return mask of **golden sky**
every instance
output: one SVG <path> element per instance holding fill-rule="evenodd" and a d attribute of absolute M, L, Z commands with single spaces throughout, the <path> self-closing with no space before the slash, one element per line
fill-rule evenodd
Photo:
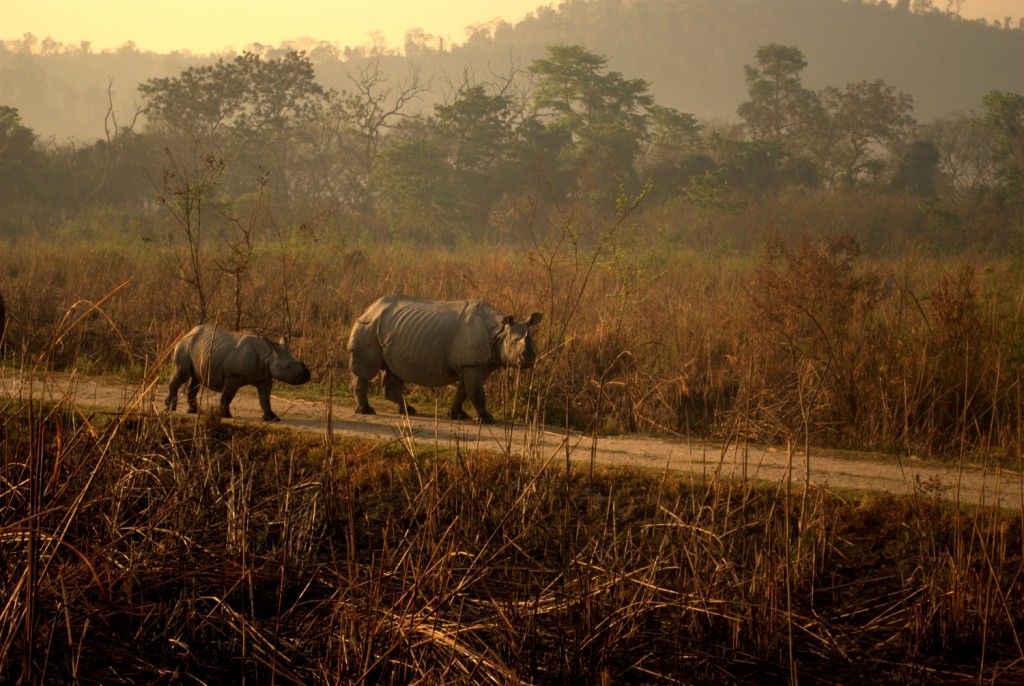
<path fill-rule="evenodd" d="M 539 6 L 558 6 L 562 0 L 221 0 L 176 0 L 169 2 L 110 0 L 5 0 L 2 15 L 0 39 L 14 39 L 30 32 L 41 40 L 48 37 L 65 44 L 77 44 L 84 39 L 90 41 L 94 50 L 114 49 L 132 40 L 140 50 L 163 52 L 186 49 L 199 54 L 232 48 L 238 50 L 254 43 L 277 45 L 283 41 L 309 37 L 345 46 L 371 45 L 373 33 L 379 31 L 388 47 L 401 47 L 407 30 L 416 28 L 445 39 L 446 44 L 464 42 L 467 26 L 483 24 L 500 17 L 514 24 Z M 1024 15 L 1024 0 L 959 0 L 963 17 L 997 19 L 1012 16 L 1015 22 Z M 949 0 L 933 0 L 934 7 L 945 9 Z"/>
<path fill-rule="evenodd" d="M 388 46 L 401 47 L 406 31 L 417 27 L 451 42 L 463 43 L 467 26 L 483 24 L 500 17 L 514 23 L 539 6 L 559 4 L 560 0 L 242 0 L 175 0 L 168 2 L 109 0 L 7 0 L 2 11 L 0 38 L 13 39 L 30 32 L 41 40 L 48 36 L 61 43 L 77 45 L 82 40 L 90 41 L 94 50 L 112 49 L 133 40 L 140 50 L 167 52 L 183 48 L 199 54 L 231 48 L 238 50 L 253 43 L 276 45 L 283 41 L 309 37 L 350 47 L 372 44 L 372 32 L 381 32 Z"/>

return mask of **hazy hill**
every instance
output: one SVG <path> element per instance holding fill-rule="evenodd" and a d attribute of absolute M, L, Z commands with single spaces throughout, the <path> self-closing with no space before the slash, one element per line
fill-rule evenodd
<path fill-rule="evenodd" d="M 1020 92 L 1024 86 L 1024 31 L 1000 29 L 938 13 L 916 14 L 883 5 L 837 0 L 609 0 L 595 2 L 573 1 L 563 5 L 559 13 L 544 13 L 498 35 L 498 43 L 517 45 L 576 41 L 614 58 L 615 68 L 630 76 L 648 79 L 661 102 L 701 116 L 731 115 L 746 96 L 743 65 L 752 63 L 757 47 L 771 42 L 798 46 L 809 63 L 804 84 L 814 89 L 877 77 L 914 96 L 917 118 L 926 120 L 958 110 L 977 107 L 982 95 L 992 88 Z"/>
<path fill-rule="evenodd" d="M 926 121 L 957 111 L 976 109 L 985 93 L 993 89 L 1024 93 L 1024 30 L 997 27 L 961 19 L 937 10 L 916 13 L 906 10 L 907 0 L 880 4 L 851 0 L 569 0 L 556 9 L 542 8 L 516 25 L 505 23 L 480 30 L 463 45 L 441 51 L 424 39 L 412 58 L 386 56 L 382 62 L 386 70 L 404 70 L 413 60 L 424 73 L 457 77 L 468 70 L 479 75 L 505 70 L 513 59 L 523 68 L 553 43 L 578 43 L 610 58 L 610 67 L 630 78 L 646 78 L 659 102 L 704 118 L 735 117 L 736 106 L 746 98 L 743 65 L 752 63 L 757 46 L 774 43 L 798 46 L 809 64 L 803 82 L 812 89 L 880 78 L 914 97 L 916 119 Z M 97 54 L 65 49 L 42 54 L 38 44 L 29 55 L 24 45 L 8 45 L 0 51 L 0 103 L 19 108 L 25 124 L 45 136 L 102 137 L 107 85 L 113 78 L 117 111 L 127 114 L 136 95 L 135 85 L 148 78 L 178 73 L 187 66 L 214 59 L 180 54 L 158 55 L 126 48 L 114 53 Z M 360 52 L 339 49 L 329 46 L 314 53 L 320 79 L 328 86 L 342 90 Z"/>

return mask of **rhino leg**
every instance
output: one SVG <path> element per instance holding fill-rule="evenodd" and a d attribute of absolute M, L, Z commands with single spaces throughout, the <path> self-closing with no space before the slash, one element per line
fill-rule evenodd
<path fill-rule="evenodd" d="M 488 373 L 481 367 L 467 367 L 462 372 L 462 380 L 460 386 L 464 387 L 464 392 L 473 405 L 477 413 L 479 421 L 484 424 L 493 424 L 496 419 L 486 410 L 486 399 L 484 389 L 484 382 Z"/>
<path fill-rule="evenodd" d="M 374 326 L 361 322 L 357 322 L 352 331 L 349 344 L 352 378 L 351 389 L 357 401 L 356 413 L 371 415 L 377 414 L 369 403 L 368 398 L 369 383 L 383 367 L 383 351 L 376 337 L 376 330 Z"/>
<path fill-rule="evenodd" d="M 235 377 L 229 377 L 224 380 L 222 394 L 220 400 L 221 413 L 223 418 L 232 418 L 230 411 L 230 405 L 238 390 L 245 384 L 239 379 Z M 269 402 L 269 391 L 268 393 L 268 404 Z"/>
<path fill-rule="evenodd" d="M 198 405 L 197 398 L 201 385 L 201 381 L 199 377 L 195 375 L 191 375 L 189 379 L 189 385 L 187 391 L 188 413 L 194 414 L 198 412 Z"/>
<path fill-rule="evenodd" d="M 450 419 L 457 420 L 468 419 L 469 415 L 464 411 L 463 407 L 468 395 L 466 391 L 464 383 L 460 380 L 456 387 L 455 396 L 449 414 Z"/>
<path fill-rule="evenodd" d="M 357 402 L 357 406 L 355 412 L 358 414 L 375 415 L 376 413 L 368 401 L 368 397 L 369 379 L 353 374 L 351 388 Z"/>
<path fill-rule="evenodd" d="M 263 420 L 269 422 L 280 421 L 280 419 L 271 409 L 270 399 L 273 381 L 269 379 L 256 384 L 260 406 L 263 412 Z"/>
<path fill-rule="evenodd" d="M 398 411 L 411 416 L 417 415 L 416 409 L 407 403 L 404 396 L 404 380 L 393 373 L 389 368 L 385 367 L 384 382 L 384 394 L 387 399 L 395 403 L 398 407 Z"/>
<path fill-rule="evenodd" d="M 189 378 L 189 374 L 180 374 L 175 371 L 169 380 L 168 387 L 168 395 L 165 401 L 165 410 L 172 412 L 177 409 L 177 401 L 180 388 Z"/>

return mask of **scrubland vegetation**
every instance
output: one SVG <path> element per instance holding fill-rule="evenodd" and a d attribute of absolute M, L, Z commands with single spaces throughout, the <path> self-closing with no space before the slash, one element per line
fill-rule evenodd
<path fill-rule="evenodd" d="M 864 227 L 902 213 L 928 233 L 937 221 L 908 200 L 821 195 L 789 197 L 735 214 L 703 220 L 689 210 L 627 208 L 619 215 L 561 218 L 562 223 L 508 225 L 503 230 L 522 233 L 515 241 L 449 247 L 340 238 L 346 233 L 325 224 L 286 230 L 229 228 L 202 246 L 144 225 L 75 227 L 59 240 L 20 239 L 3 262 L 4 291 L 10 315 L 5 351 L 9 363 L 137 378 L 160 372 L 174 339 L 200 320 L 254 329 L 272 337 L 291 333 L 295 350 L 322 384 L 333 377 L 336 393 L 347 394 L 347 336 L 354 318 L 380 294 L 401 292 L 442 299 L 482 297 L 508 313 L 544 312 L 538 333 L 543 358 L 529 380 L 534 394 L 529 404 L 550 422 L 600 434 L 634 431 L 749 439 L 779 443 L 798 438 L 820 445 L 873 449 L 940 458 L 964 454 L 1018 468 L 1023 277 L 1015 251 L 1001 257 L 983 253 L 935 254 L 914 247 L 910 237 L 893 234 L 906 247 L 862 255 L 861 241 L 846 233 L 811 236 L 813 226 Z M 700 252 L 676 238 L 681 229 L 699 223 L 715 242 Z"/>
<path fill-rule="evenodd" d="M 795 675 L 834 684 L 854 679 L 904 683 L 1020 679 L 1024 540 L 1020 513 L 942 504 L 933 485 L 921 484 L 912 498 L 829 495 L 823 491 L 584 467 L 541 454 L 492 455 L 466 443 L 423 446 L 400 440 L 383 445 L 220 424 L 215 416 L 182 421 L 128 410 L 107 418 L 80 411 L 72 401 L 42 407 L 29 395 L 2 405 L 4 618 L 0 662 L 10 679 L 123 683 L 200 681 L 328 683 L 695 683 L 784 681 Z M 515 412 L 595 434 L 641 431 L 798 445 L 864 447 L 1020 470 L 1020 271 L 1015 255 L 933 254 L 910 246 L 864 255 L 850 234 L 808 236 L 807 225 L 867 226 L 878 207 L 847 196 L 793 196 L 748 212 L 712 216 L 620 203 L 620 211 L 508 226 L 520 239 L 451 247 L 349 238 L 327 223 L 280 231 L 265 223 L 244 237 L 232 223 L 208 243 L 191 244 L 173 225 L 161 236 L 155 223 L 77 225 L 61 241 L 21 238 L 3 264 L 3 285 L 11 316 L 5 343 L 5 375 L 31 369 L 121 376 L 138 386 L 166 374 L 166 353 L 175 337 L 201 318 L 299 336 L 292 347 L 314 370 L 314 392 L 347 407 L 345 340 L 351 320 L 379 293 L 407 291 L 433 297 L 482 297 L 513 313 L 542 309 L 541 362 L 522 384 Z M 701 221 L 714 240 L 700 252 L 672 234 Z M 882 199 L 886 214 L 936 221 L 907 200 Z"/>
<path fill-rule="evenodd" d="M 145 400 L 103 415 L 82 408 L 73 395 L 47 404 L 31 392 L 35 378 L 56 372 L 119 377 L 134 394 L 162 381 L 173 340 L 200 321 L 294 337 L 292 349 L 314 372 L 310 393 L 348 408 L 346 336 L 355 317 L 381 294 L 404 292 L 432 298 L 482 298 L 512 315 L 541 310 L 540 361 L 508 395 L 491 394 L 494 415 L 601 436 L 633 432 L 799 447 L 867 449 L 1020 473 L 1023 437 L 1022 96 L 993 89 L 973 111 L 923 125 L 912 120 L 912 98 L 876 79 L 810 91 L 799 80 L 806 63 L 795 45 L 760 48 L 745 73 L 750 99 L 737 108 L 742 124 L 711 122 L 656 104 L 645 81 L 607 70 L 607 60 L 578 45 L 551 45 L 546 58 L 482 84 L 469 74 L 430 115 L 407 111 L 427 82 L 390 83 L 378 63 L 353 76 L 351 93 L 326 91 L 304 54 L 245 55 L 141 83 L 146 124 L 111 121 L 106 140 L 78 149 L 43 146 L 14 108 L 0 106 L 1 289 L 8 312 L 0 372 L 27 384 L 0 403 L 0 679 L 28 683 L 696 683 L 751 682 L 999 683 L 1024 680 L 1024 514 L 941 501 L 938 484 L 920 483 L 905 499 L 821 490 L 586 467 L 558 454 L 487 454 L 472 443 L 364 442 L 302 435 L 202 416 L 188 420 L 151 413 Z"/>

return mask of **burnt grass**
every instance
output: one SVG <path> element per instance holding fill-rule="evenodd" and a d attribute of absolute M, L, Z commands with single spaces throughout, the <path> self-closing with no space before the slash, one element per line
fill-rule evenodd
<path fill-rule="evenodd" d="M 306 436 L 283 430 L 220 423 L 215 417 L 89 416 L 72 407 L 9 403 L 0 414 L 0 564 L 3 618 L 0 622 L 0 681 L 7 683 L 601 684 L 750 683 L 878 683 L 1019 682 L 1024 680 L 1024 536 L 1020 513 L 946 505 L 925 489 L 910 497 L 839 495 L 637 471 L 570 466 L 558 457 L 484 454 L 459 447 Z"/>

